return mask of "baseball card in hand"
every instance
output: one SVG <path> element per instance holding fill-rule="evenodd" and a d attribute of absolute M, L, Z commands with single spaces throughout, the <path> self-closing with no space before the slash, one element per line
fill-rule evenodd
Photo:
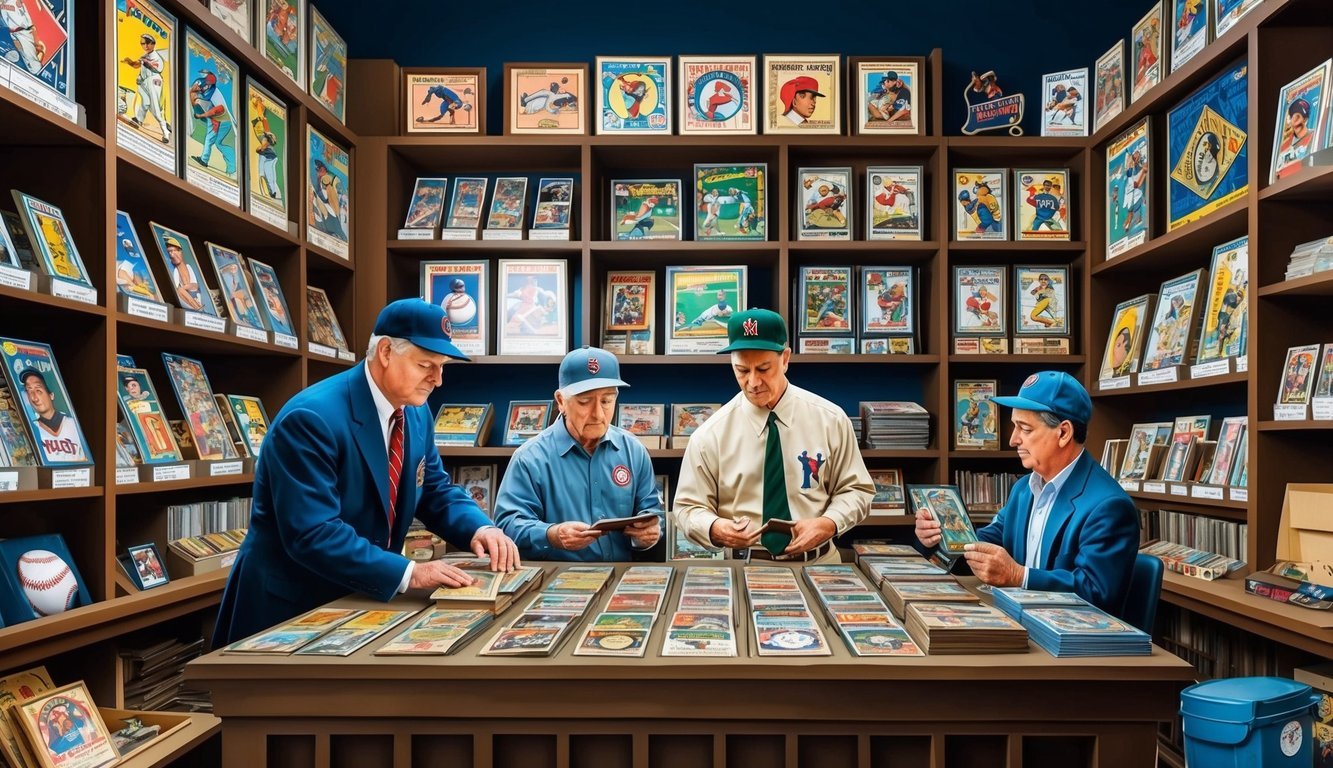
<path fill-rule="evenodd" d="M 623 517 L 601 519 L 590 525 L 589 529 L 594 531 L 605 532 L 618 531 L 629 527 L 647 518 L 656 517 L 655 512 L 645 510 L 639 512 L 634 515 Z"/>
<path fill-rule="evenodd" d="M 978 541 L 975 530 L 956 486 L 948 485 L 909 485 L 908 490 L 913 512 L 924 510 L 935 520 L 940 523 L 942 539 L 938 546 L 938 553 L 951 562 L 961 556 L 966 545 Z"/>

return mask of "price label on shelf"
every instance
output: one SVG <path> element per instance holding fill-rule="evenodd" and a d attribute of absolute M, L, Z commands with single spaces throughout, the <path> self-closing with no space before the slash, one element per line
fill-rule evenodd
<path fill-rule="evenodd" d="M 91 466 L 71 469 L 54 470 L 51 475 L 52 488 L 79 488 L 91 486 L 92 472 Z"/>
<path fill-rule="evenodd" d="M 1196 485 L 1191 487 L 1191 497 L 1195 498 L 1220 501 L 1224 500 L 1224 495 L 1223 488 L 1219 486 Z"/>
<path fill-rule="evenodd" d="M 268 332 L 263 330 L 240 325 L 236 325 L 235 330 L 235 334 L 237 337 L 262 343 L 268 343 Z"/>
<path fill-rule="evenodd" d="M 434 233 L 433 229 L 399 229 L 397 233 L 399 240 L 434 240 Z"/>
<path fill-rule="evenodd" d="M 307 348 L 310 353 L 326 357 L 334 358 L 338 357 L 337 350 L 331 347 L 313 342 L 307 342 Z"/>
<path fill-rule="evenodd" d="M 1175 484 L 1173 483 L 1168 485 L 1169 491 L 1169 495 L 1176 496 L 1187 497 L 1189 494 L 1188 486 L 1180 484 Z"/>
<path fill-rule="evenodd" d="M 0 285 L 23 290 L 32 290 L 32 282 L 33 274 L 27 270 L 6 265 L 0 265 Z"/>
<path fill-rule="evenodd" d="M 503 230 L 493 229 L 488 229 L 482 231 L 482 240 L 523 240 L 523 230 L 513 229 Z"/>
<path fill-rule="evenodd" d="M 1308 417 L 1308 407 L 1304 404 L 1274 404 L 1274 421 L 1305 421 Z"/>
<path fill-rule="evenodd" d="M 198 312 L 188 311 L 183 312 L 184 320 L 184 325 L 188 327 L 218 333 L 225 333 L 226 327 L 225 321 L 221 318 Z"/>
<path fill-rule="evenodd" d="M 1236 359 L 1236 368 L 1237 372 L 1248 372 L 1248 356 L 1241 356 Z"/>
<path fill-rule="evenodd" d="M 1321 421 L 1333 420 L 1333 398 L 1316 398 L 1312 400 L 1313 419 Z"/>
<path fill-rule="evenodd" d="M 97 304 L 97 292 L 95 288 L 74 283 L 60 279 L 52 279 L 50 290 L 52 296 L 58 297 L 89 304 Z"/>
<path fill-rule="evenodd" d="M 126 300 L 126 313 L 132 316 L 144 318 L 162 322 L 169 322 L 170 309 L 167 305 L 128 296 Z"/>
<path fill-rule="evenodd" d="M 19 472 L 0 472 L 0 492 L 10 492 L 17 491 L 19 487 Z M 135 469 L 131 467 L 127 469 Z"/>
<path fill-rule="evenodd" d="M 1138 384 L 1141 386 L 1151 384 L 1171 383 L 1179 381 L 1179 370 L 1176 366 L 1150 371 L 1138 373 Z"/>
<path fill-rule="evenodd" d="M 473 229 L 446 229 L 441 230 L 440 240 L 477 240 L 477 230 Z"/>
<path fill-rule="evenodd" d="M 1122 488 L 1127 492 L 1139 492 L 1140 488 L 1140 484 L 1138 481 L 1130 480 L 1120 480 L 1119 483 Z"/>
<path fill-rule="evenodd" d="M 1248 488 L 1233 488 L 1235 487 L 1229 489 L 1228 493 L 1231 501 L 1247 503 L 1248 501 Z"/>
<path fill-rule="evenodd" d="M 211 477 L 238 475 L 242 474 L 243 462 L 239 461 L 215 461 L 210 464 L 210 469 L 209 473 Z"/>
<path fill-rule="evenodd" d="M 1147 493 L 1163 494 L 1164 496 L 1167 492 L 1166 483 L 1162 482 L 1145 482 L 1143 486 L 1143 491 Z"/>
<path fill-rule="evenodd" d="M 1222 359 L 1199 364 L 1192 365 L 1190 374 L 1192 379 L 1197 379 L 1215 376 L 1224 375 L 1231 373 L 1231 366 L 1230 359 Z"/>
<path fill-rule="evenodd" d="M 296 336 L 274 332 L 273 337 L 273 343 L 277 346 L 295 350 L 300 348 Z"/>
<path fill-rule="evenodd" d="M 117 467 L 116 472 L 115 481 L 117 485 L 128 485 L 140 482 L 139 473 L 137 467 Z"/>
<path fill-rule="evenodd" d="M 163 482 L 181 480 L 188 480 L 191 476 L 189 464 L 173 464 L 173 465 L 153 466 L 153 482 Z"/>
<path fill-rule="evenodd" d="M 1102 379 L 1098 381 L 1098 390 L 1105 391 L 1128 389 L 1131 385 L 1131 376 L 1122 376 L 1108 379 Z"/>

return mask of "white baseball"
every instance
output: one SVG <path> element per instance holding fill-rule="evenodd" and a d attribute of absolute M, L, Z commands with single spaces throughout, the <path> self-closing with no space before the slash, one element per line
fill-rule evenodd
<path fill-rule="evenodd" d="M 446 298 L 444 307 L 451 323 L 457 325 L 465 325 L 475 318 L 477 310 L 474 300 L 469 295 L 465 294 L 452 294 Z"/>
<path fill-rule="evenodd" d="M 74 606 L 78 592 L 78 583 L 71 568 L 57 554 L 41 549 L 25 552 L 18 561 L 17 572 L 22 589 L 32 608 L 40 616 L 49 616 L 64 612 Z"/>

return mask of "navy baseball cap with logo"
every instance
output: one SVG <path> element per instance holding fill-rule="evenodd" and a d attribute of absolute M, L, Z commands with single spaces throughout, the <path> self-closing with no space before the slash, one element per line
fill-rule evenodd
<path fill-rule="evenodd" d="M 787 328 L 782 316 L 772 310 L 762 309 L 750 309 L 732 315 L 728 322 L 728 345 L 718 352 L 719 354 L 752 349 L 780 352 L 787 347 Z"/>
<path fill-rule="evenodd" d="M 1092 413 L 1092 402 L 1085 388 L 1071 375 L 1057 371 L 1046 371 L 1030 375 L 1024 383 L 1017 396 L 991 398 L 994 403 L 1013 408 L 1041 412 L 1049 412 L 1062 419 L 1085 425 L 1089 423 Z"/>
<path fill-rule="evenodd" d="M 462 361 L 469 361 L 468 357 L 452 344 L 452 329 L 444 309 L 438 305 L 415 297 L 392 302 L 381 311 L 374 326 L 373 334 L 405 339 L 424 350 Z"/>
<path fill-rule="evenodd" d="M 558 382 L 559 391 L 565 396 L 574 396 L 595 389 L 613 387 L 629 387 L 629 384 L 620 379 L 619 361 L 613 353 L 599 348 L 585 346 L 568 353 L 562 361 L 559 369 Z"/>

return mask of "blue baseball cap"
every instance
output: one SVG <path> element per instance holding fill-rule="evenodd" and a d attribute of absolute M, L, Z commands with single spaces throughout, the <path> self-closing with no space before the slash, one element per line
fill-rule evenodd
<path fill-rule="evenodd" d="M 1092 402 L 1085 388 L 1071 375 L 1058 371 L 1045 371 L 1029 375 L 1016 396 L 991 398 L 995 403 L 1012 408 L 1051 413 L 1060 418 L 1084 425 L 1089 423 L 1092 413 Z"/>
<path fill-rule="evenodd" d="M 629 387 L 629 384 L 620 379 L 620 368 L 618 359 L 613 353 L 599 348 L 585 346 L 568 353 L 561 362 L 558 377 L 559 391 L 566 396 L 573 396 L 595 389 L 611 387 Z"/>
<path fill-rule="evenodd" d="M 462 361 L 469 361 L 468 357 L 452 344 L 452 328 L 444 309 L 438 305 L 416 298 L 407 298 L 392 302 L 381 311 L 374 326 L 373 334 L 405 339 L 424 350 Z"/>

